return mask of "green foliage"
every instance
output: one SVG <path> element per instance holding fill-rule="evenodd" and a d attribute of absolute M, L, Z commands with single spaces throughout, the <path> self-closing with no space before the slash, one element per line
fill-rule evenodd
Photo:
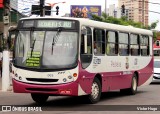
<path fill-rule="evenodd" d="M 105 19 L 108 17 L 106 13 L 102 12 L 102 17 Z"/>
<path fill-rule="evenodd" d="M 155 29 L 159 21 L 158 19 L 156 22 L 151 23 L 150 28 L 151 29 Z"/>
<path fill-rule="evenodd" d="M 108 16 L 103 12 L 102 11 L 102 16 L 101 17 L 93 14 L 92 16 L 92 20 L 94 20 L 104 22 L 116 24 L 120 25 L 124 25 L 129 26 L 130 25 L 137 28 L 141 28 L 151 30 L 152 29 L 156 29 L 154 28 L 158 25 L 156 24 L 160 21 L 157 21 L 150 24 L 152 25 L 144 26 L 143 25 L 143 24 L 139 22 L 135 22 L 131 20 L 128 20 L 126 16 L 124 16 L 118 19 L 119 18 L 113 18 L 115 17 Z"/>
<path fill-rule="evenodd" d="M 103 20 L 102 17 L 96 15 L 92 15 L 92 19 L 96 21 L 102 21 Z"/>
<path fill-rule="evenodd" d="M 154 42 L 156 41 L 157 37 L 157 36 L 156 32 L 153 32 L 153 36 Z"/>
<path fill-rule="evenodd" d="M 160 32 L 158 32 L 154 31 L 153 34 L 154 41 L 156 41 L 159 36 L 160 38 Z"/>

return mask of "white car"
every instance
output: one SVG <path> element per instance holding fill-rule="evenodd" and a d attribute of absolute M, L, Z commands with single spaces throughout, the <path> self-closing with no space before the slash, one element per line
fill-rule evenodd
<path fill-rule="evenodd" d="M 154 70 L 153 81 L 151 82 L 158 82 L 159 81 L 160 83 L 160 59 L 154 59 Z"/>

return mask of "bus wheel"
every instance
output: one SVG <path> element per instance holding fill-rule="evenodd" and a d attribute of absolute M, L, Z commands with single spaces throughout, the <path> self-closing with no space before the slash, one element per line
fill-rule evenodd
<path fill-rule="evenodd" d="M 138 83 L 137 78 L 137 76 L 135 74 L 132 79 L 132 85 L 130 89 L 130 94 L 132 95 L 136 94 L 137 90 Z"/>
<path fill-rule="evenodd" d="M 49 96 L 44 94 L 39 94 L 31 93 L 31 96 L 34 101 L 39 104 L 45 103 L 47 100 Z"/>
<path fill-rule="evenodd" d="M 132 76 L 131 88 L 125 89 L 121 89 L 120 92 L 131 95 L 135 95 L 137 91 L 137 85 L 138 87 L 137 83 L 138 84 L 137 76 L 134 74 L 133 78 Z"/>
<path fill-rule="evenodd" d="M 93 104 L 93 103 L 97 103 L 100 99 L 101 95 L 101 84 L 98 78 L 95 77 L 92 84 L 91 93 L 89 96 L 89 102 Z"/>

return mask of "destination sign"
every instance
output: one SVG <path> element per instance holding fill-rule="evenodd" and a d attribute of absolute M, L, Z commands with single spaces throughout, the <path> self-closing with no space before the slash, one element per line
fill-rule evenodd
<path fill-rule="evenodd" d="M 22 21 L 23 25 L 23 27 L 34 27 L 34 21 L 32 20 L 28 20 L 26 21 Z"/>
<path fill-rule="evenodd" d="M 61 27 L 65 28 L 74 29 L 75 27 L 75 21 L 71 21 L 57 20 L 38 20 L 37 23 L 37 27 L 40 28 L 54 28 Z"/>

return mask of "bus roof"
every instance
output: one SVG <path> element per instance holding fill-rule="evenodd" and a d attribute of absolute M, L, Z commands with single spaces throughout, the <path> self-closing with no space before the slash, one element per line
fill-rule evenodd
<path fill-rule="evenodd" d="M 26 19 L 24 20 L 29 19 L 29 20 L 32 19 L 65 19 L 76 20 L 80 22 L 80 25 L 95 27 L 100 28 L 112 30 L 124 32 L 126 32 L 138 34 L 143 34 L 153 36 L 153 32 L 150 30 L 149 30 L 138 28 L 131 26 L 127 26 L 114 24 L 102 22 L 92 20 L 83 18 L 79 18 L 65 17 L 31 17 L 27 18 L 21 18 L 20 20 Z"/>

